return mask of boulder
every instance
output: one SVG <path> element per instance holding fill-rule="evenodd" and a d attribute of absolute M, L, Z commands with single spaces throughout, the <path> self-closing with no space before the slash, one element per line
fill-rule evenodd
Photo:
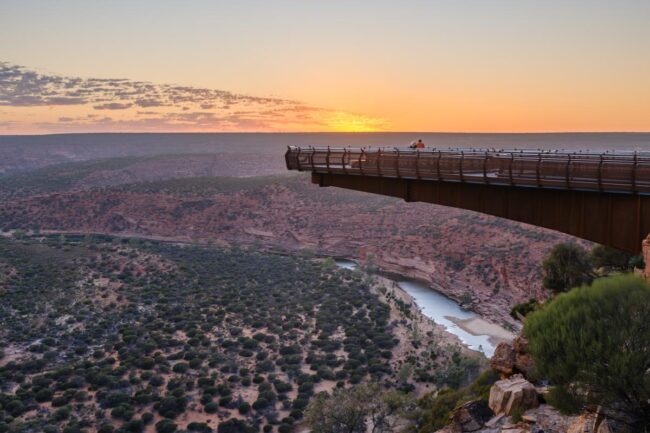
<path fill-rule="evenodd" d="M 516 352 L 511 344 L 506 342 L 500 342 L 496 348 L 490 362 L 493 369 L 501 373 L 505 377 L 512 375 L 514 371 L 515 359 Z"/>
<path fill-rule="evenodd" d="M 452 418 L 453 422 L 459 427 L 458 430 L 462 432 L 473 432 L 481 429 L 487 421 L 491 419 L 493 415 L 493 413 L 485 402 L 481 400 L 475 400 L 464 404 L 453 411 Z"/>
<path fill-rule="evenodd" d="M 525 377 L 530 378 L 534 370 L 534 362 L 532 358 L 528 352 L 528 346 L 529 344 L 527 339 L 521 335 L 519 335 L 513 340 L 512 345 L 515 352 L 515 359 L 514 364 L 515 370 L 523 374 Z"/>
<path fill-rule="evenodd" d="M 515 355 L 514 367 L 515 371 L 522 373 L 525 377 L 530 378 L 533 376 L 535 365 L 534 367 L 534 362 L 531 356 L 527 353 L 523 353 L 517 352 Z"/>
<path fill-rule="evenodd" d="M 516 409 L 523 411 L 537 407 L 539 403 L 536 390 L 534 386 L 520 375 L 515 375 L 510 378 L 501 380 L 494 383 L 490 390 L 489 401 L 488 405 L 495 414 L 502 414 L 509 415 Z"/>
<path fill-rule="evenodd" d="M 592 414 L 584 414 L 577 417 L 573 423 L 569 427 L 566 433 L 596 433 L 596 415 Z"/>
<path fill-rule="evenodd" d="M 529 344 L 527 339 L 522 335 L 518 335 L 512 342 L 513 349 L 518 353 L 527 353 Z"/>

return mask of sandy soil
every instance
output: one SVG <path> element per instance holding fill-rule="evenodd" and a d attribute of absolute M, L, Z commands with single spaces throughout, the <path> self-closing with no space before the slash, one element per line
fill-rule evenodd
<path fill-rule="evenodd" d="M 461 319 L 451 316 L 445 316 L 445 318 L 451 321 L 467 332 L 473 335 L 488 335 L 491 343 L 496 344 L 503 341 L 511 342 L 516 336 L 514 333 L 508 331 L 502 327 L 486 320 L 480 317 L 476 317 L 468 319 Z"/>

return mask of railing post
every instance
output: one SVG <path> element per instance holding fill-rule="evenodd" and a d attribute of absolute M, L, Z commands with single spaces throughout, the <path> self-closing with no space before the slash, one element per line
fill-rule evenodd
<path fill-rule="evenodd" d="M 347 151 L 347 149 L 345 148 L 343 149 L 342 162 L 341 160 L 343 170 L 345 174 L 348 174 L 348 171 L 346 165 L 345 159 Z"/>
<path fill-rule="evenodd" d="M 400 155 L 401 157 L 399 148 L 394 149 L 396 150 L 397 154 L 395 160 L 395 169 L 397 178 L 401 178 L 400 169 L 399 170 Z"/>
<path fill-rule="evenodd" d="M 327 149 L 326 160 L 326 164 L 327 172 L 330 173 L 330 152 L 331 154 L 330 146 L 328 146 Z"/>
<path fill-rule="evenodd" d="M 538 153 L 538 157 L 536 169 L 536 179 L 537 187 L 540 188 L 541 188 L 541 177 L 540 173 L 542 158 L 542 154 L 540 153 Z"/>
<path fill-rule="evenodd" d="M 487 168 L 488 152 L 486 151 L 484 152 L 483 171 L 483 179 L 485 184 L 489 184 L 489 182 L 487 176 Z"/>
<path fill-rule="evenodd" d="M 416 151 L 416 168 L 415 166 L 416 172 L 416 178 L 419 179 L 420 179 L 420 172 L 419 167 L 420 153 L 419 149 L 417 150 Z"/>
<path fill-rule="evenodd" d="M 463 182 L 464 182 L 463 171 L 464 151 L 461 151 L 461 156 L 459 162 L 459 169 L 460 181 Z"/>
<path fill-rule="evenodd" d="M 364 148 L 361 148 L 361 151 L 359 155 L 358 161 L 359 167 L 359 171 L 361 175 L 364 175 L 364 172 L 362 166 L 362 159 L 365 153 Z"/>
<path fill-rule="evenodd" d="M 604 157 L 602 153 L 601 152 L 600 157 L 598 169 L 598 188 L 601 193 L 603 191 L 602 176 L 602 170 L 604 162 Z"/>
<path fill-rule="evenodd" d="M 570 187 L 571 161 L 571 153 L 569 153 L 567 159 L 567 163 L 565 172 L 565 176 L 566 188 L 568 189 L 572 188 Z"/>
<path fill-rule="evenodd" d="M 298 171 L 302 171 L 302 169 L 300 161 L 300 155 L 302 148 L 300 147 L 298 147 L 297 153 L 297 157 L 296 159 L 297 163 L 297 167 Z"/>
<path fill-rule="evenodd" d="M 436 163 L 437 169 L 437 180 L 440 181 L 442 180 L 441 173 L 441 167 L 440 169 L 441 162 L 442 152 L 440 149 L 438 152 L 437 165 Z"/>
<path fill-rule="evenodd" d="M 312 151 L 310 155 L 310 162 L 312 171 L 315 171 L 314 158 L 314 157 L 316 150 L 313 146 L 312 148 Z"/>
<path fill-rule="evenodd" d="M 381 156 L 381 147 L 379 147 L 377 151 L 377 159 L 376 163 L 377 171 L 378 176 L 382 177 L 381 170 L 381 162 L 380 164 Z"/>
<path fill-rule="evenodd" d="M 636 195 L 636 174 L 638 162 L 637 157 L 637 151 L 634 151 L 634 155 L 632 173 L 632 193 Z"/>
<path fill-rule="evenodd" d="M 510 156 L 511 156 L 510 160 L 509 169 L 509 179 L 511 187 L 513 184 L 514 186 L 513 175 L 513 171 L 514 156 L 513 152 L 510 152 Z"/>

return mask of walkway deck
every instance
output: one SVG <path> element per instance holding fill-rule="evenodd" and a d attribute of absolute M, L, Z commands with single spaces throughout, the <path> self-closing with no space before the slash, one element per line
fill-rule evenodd
<path fill-rule="evenodd" d="M 322 186 L 334 186 L 399 197 L 409 201 L 422 201 L 471 210 L 553 229 L 634 253 L 640 252 L 641 241 L 650 231 L 650 153 L 571 153 L 556 151 L 483 150 L 471 149 L 405 149 L 367 148 L 290 147 L 285 154 L 287 169 L 312 172 L 312 181 Z"/>

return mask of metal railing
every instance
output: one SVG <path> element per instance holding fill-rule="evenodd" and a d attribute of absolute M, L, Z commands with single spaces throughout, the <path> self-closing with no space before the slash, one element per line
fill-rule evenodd
<path fill-rule="evenodd" d="M 589 153 L 554 151 L 458 149 L 353 148 L 315 147 L 289 147 L 285 155 L 287 169 L 320 173 L 345 174 L 378 177 L 431 180 L 445 182 L 459 182 L 527 187 L 586 190 L 635 194 L 650 194 L 650 154 L 645 152 L 605 153 Z"/>

